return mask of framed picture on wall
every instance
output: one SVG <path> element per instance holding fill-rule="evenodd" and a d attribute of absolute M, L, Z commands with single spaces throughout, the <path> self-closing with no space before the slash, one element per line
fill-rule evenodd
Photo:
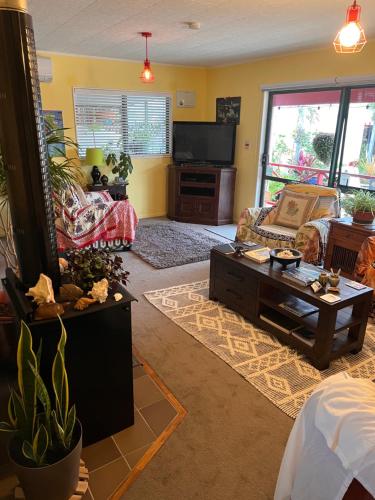
<path fill-rule="evenodd" d="M 216 98 L 216 121 L 220 123 L 231 123 L 240 124 L 240 115 L 241 101 L 241 97 L 227 97 L 223 98 Z"/>
<path fill-rule="evenodd" d="M 54 128 L 59 129 L 57 135 L 63 136 L 64 132 L 62 129 L 64 128 L 62 111 L 56 110 L 43 110 L 43 114 L 45 122 L 48 121 Z M 49 156 L 54 157 L 58 157 L 66 154 L 65 145 L 60 143 L 53 144 L 48 144 L 48 152 Z"/>

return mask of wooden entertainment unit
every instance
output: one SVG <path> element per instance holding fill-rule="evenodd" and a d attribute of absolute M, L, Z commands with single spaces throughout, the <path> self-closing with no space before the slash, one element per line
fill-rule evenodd
<path fill-rule="evenodd" d="M 232 167 L 180 165 L 168 165 L 168 218 L 181 222 L 188 222 L 215 225 L 219 225 L 232 223 L 233 219 L 233 209 L 236 169 Z"/>

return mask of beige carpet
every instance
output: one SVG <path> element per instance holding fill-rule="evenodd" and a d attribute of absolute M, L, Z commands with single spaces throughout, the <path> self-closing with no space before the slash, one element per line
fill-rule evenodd
<path fill-rule="evenodd" d="M 145 296 L 150 302 L 175 323 L 220 357 L 286 414 L 295 418 L 302 406 L 317 384 L 327 377 L 344 370 L 354 377 L 375 378 L 375 330 L 372 324 L 368 326 L 363 350 L 359 354 L 346 356 L 332 362 L 329 369 L 322 372 L 311 366 L 306 358 L 292 349 L 282 344 L 274 337 L 251 324 L 241 316 L 226 308 L 222 304 L 208 300 L 208 279 L 197 282 L 146 292 Z"/>

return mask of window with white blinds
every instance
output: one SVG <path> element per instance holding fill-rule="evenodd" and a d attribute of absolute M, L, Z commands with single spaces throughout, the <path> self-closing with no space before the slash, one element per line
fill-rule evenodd
<path fill-rule="evenodd" d="M 79 146 L 79 155 L 84 158 L 86 148 L 95 147 L 103 148 L 106 153 L 124 151 L 131 155 L 167 155 L 171 153 L 171 97 L 166 94 L 161 94 L 83 89 L 74 89 L 74 100 L 77 141 Z"/>

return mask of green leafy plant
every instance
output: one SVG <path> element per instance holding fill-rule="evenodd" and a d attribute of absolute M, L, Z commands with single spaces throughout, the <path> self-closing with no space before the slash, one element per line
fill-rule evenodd
<path fill-rule="evenodd" d="M 26 324 L 22 321 L 17 353 L 18 381 L 18 390 L 12 389 L 9 400 L 8 407 L 9 422 L 0 422 L 0 431 L 12 432 L 20 447 L 23 457 L 37 466 L 51 464 L 64 457 L 74 445 L 73 440 L 73 433 L 77 422 L 75 406 L 69 407 L 69 390 L 68 379 L 65 366 L 65 346 L 67 337 L 65 328 L 60 318 L 61 326 L 61 334 L 52 368 L 51 380 L 54 394 L 53 404 L 40 373 L 40 363 L 42 348 L 41 343 L 36 355 L 33 350 L 31 333 Z"/>
<path fill-rule="evenodd" d="M 112 173 L 117 174 L 126 181 L 127 176 L 132 173 L 134 167 L 133 167 L 130 155 L 124 152 L 120 152 L 118 160 L 115 153 L 108 153 L 106 160 L 107 165 L 113 164 Z"/>
<path fill-rule="evenodd" d="M 70 278 L 71 282 L 86 291 L 91 289 L 94 282 L 99 281 L 105 277 L 109 283 L 120 282 L 126 285 L 129 273 L 122 268 L 123 259 L 116 254 L 113 258 L 108 250 L 92 248 L 77 249 L 67 252 L 68 267 L 66 271 Z"/>
<path fill-rule="evenodd" d="M 354 191 L 342 200 L 342 206 L 347 213 L 351 215 L 355 214 L 357 212 L 368 212 L 375 213 L 375 194 L 368 191 L 361 190 L 357 191 Z"/>
<path fill-rule="evenodd" d="M 312 143 L 314 151 L 318 159 L 325 165 L 329 165 L 331 161 L 333 151 L 334 141 L 334 134 L 326 133 L 318 133 L 314 138 Z"/>

